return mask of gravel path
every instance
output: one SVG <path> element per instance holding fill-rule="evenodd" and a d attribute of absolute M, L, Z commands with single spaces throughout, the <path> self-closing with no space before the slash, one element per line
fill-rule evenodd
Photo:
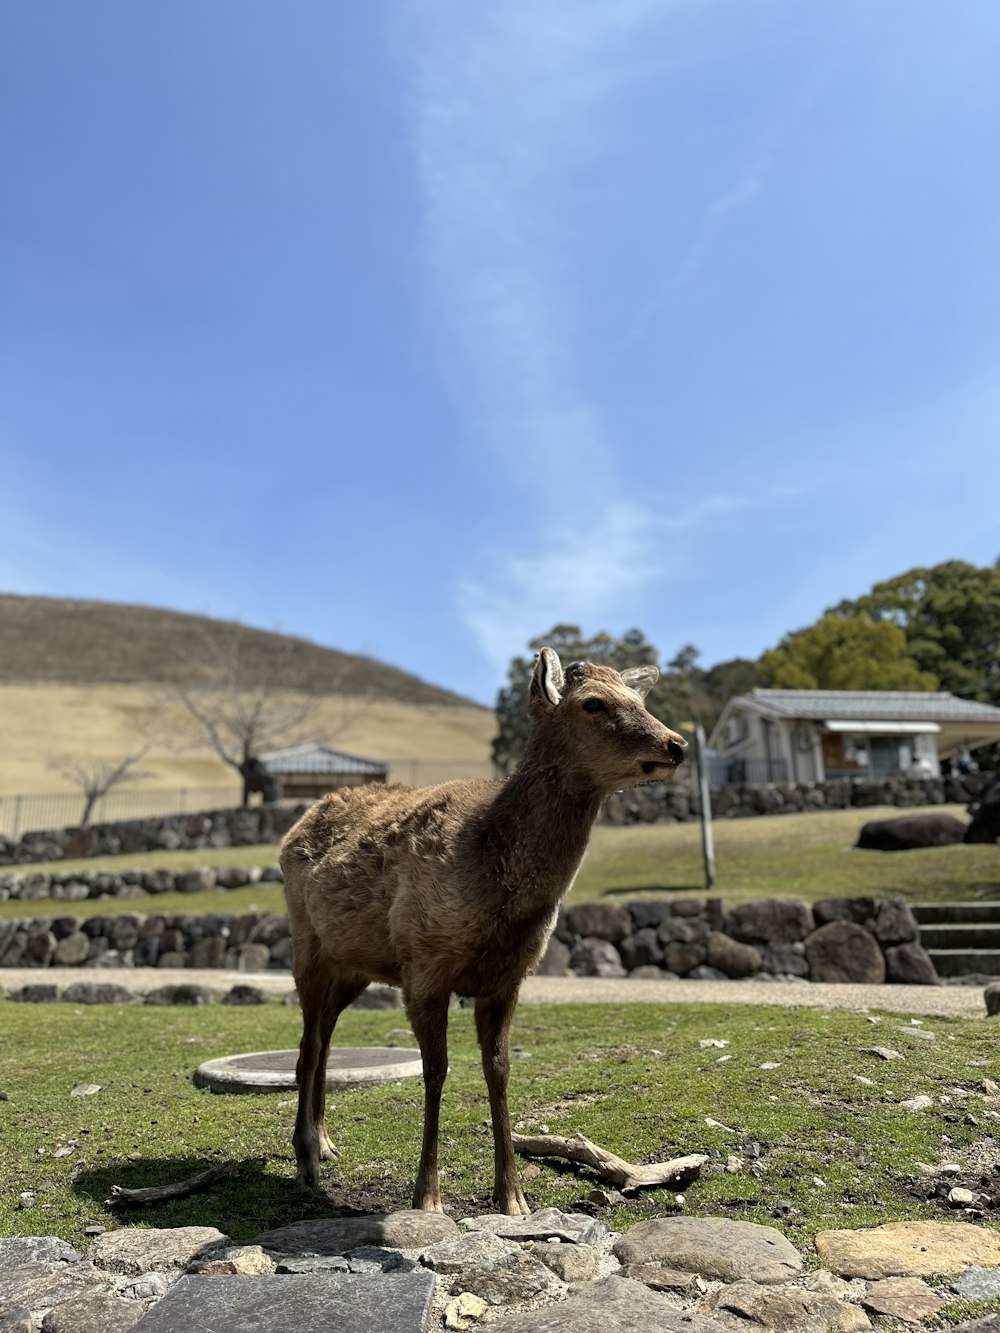
<path fill-rule="evenodd" d="M 521 1000 L 525 1003 L 690 1003 L 775 1005 L 817 1008 L 881 1009 L 906 1014 L 929 1014 L 984 1018 L 985 1012 L 981 986 L 951 986 L 859 985 L 638 979 L 564 978 L 531 977 L 522 985 Z M 251 974 L 226 970 L 162 969 L 90 969 L 78 968 L 0 969 L 0 991 L 7 992 L 30 983 L 56 984 L 60 989 L 77 981 L 117 983 L 141 994 L 165 984 L 194 983 L 222 991 L 238 983 L 249 983 L 281 995 L 292 990 L 291 974 L 278 972 Z"/>

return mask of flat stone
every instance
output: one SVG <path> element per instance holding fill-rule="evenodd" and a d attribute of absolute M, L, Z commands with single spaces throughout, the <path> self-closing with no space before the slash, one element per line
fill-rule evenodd
<path fill-rule="evenodd" d="M 752 1282 L 738 1282 L 710 1294 L 699 1306 L 699 1310 L 714 1316 L 725 1328 L 745 1331 L 757 1329 L 777 1333 L 826 1333 L 835 1328 L 840 1333 L 851 1333 L 871 1327 L 870 1321 L 862 1310 L 828 1294 L 796 1288 L 775 1289 L 763 1288 Z"/>
<path fill-rule="evenodd" d="M 1000 1333 L 1000 1313 L 993 1313 L 954 1327 L 951 1333 Z"/>
<path fill-rule="evenodd" d="M 684 1271 L 657 1264 L 633 1264 L 628 1266 L 625 1276 L 641 1282 L 655 1291 L 665 1291 L 680 1292 L 689 1291 L 695 1287 L 698 1281 L 698 1275 L 692 1272 Z"/>
<path fill-rule="evenodd" d="M 106 1292 L 95 1292 L 89 1295 L 57 1306 L 46 1315 L 41 1324 L 42 1333 L 128 1333 L 143 1316 L 143 1307 L 137 1303 Z"/>
<path fill-rule="evenodd" d="M 16 1269 L 8 1268 L 0 1272 L 0 1309 L 6 1306 L 23 1306 L 36 1315 L 47 1309 L 66 1301 L 78 1299 L 104 1285 L 105 1277 L 88 1262 L 64 1263 L 57 1262 L 25 1262 Z"/>
<path fill-rule="evenodd" d="M 191 983 L 180 983 L 175 985 L 167 985 L 148 992 L 144 999 L 145 1004 L 156 1006 L 203 1006 L 212 1004 L 214 999 L 211 989 Z M 160 959 L 160 966 L 166 966 L 163 955 Z M 183 957 L 178 966 L 184 966 Z"/>
<path fill-rule="evenodd" d="M 991 1266 L 1000 1264 L 1000 1233 L 964 1222 L 910 1221 L 891 1223 L 875 1228 L 856 1230 L 831 1230 L 818 1233 L 815 1238 L 816 1248 L 824 1264 L 843 1276 L 875 1280 L 898 1276 L 954 1275 L 973 1265 Z"/>
<path fill-rule="evenodd" d="M 0 1333 L 35 1333 L 36 1325 L 30 1311 L 22 1306 L 13 1306 L 0 1313 Z"/>
<path fill-rule="evenodd" d="M 16 1268 L 25 1263 L 76 1263 L 82 1258 L 81 1254 L 66 1242 L 54 1236 L 0 1239 L 0 1271 Z"/>
<path fill-rule="evenodd" d="M 521 1240 L 548 1240 L 552 1239 L 579 1244 L 592 1244 L 608 1235 L 607 1229 L 603 1224 L 584 1214 L 567 1213 L 551 1207 L 535 1211 L 526 1217 L 514 1217 L 497 1214 L 489 1214 L 479 1217 L 462 1219 L 459 1225 L 467 1230 L 489 1231 L 495 1235 Z"/>
<path fill-rule="evenodd" d="M 965 1300 L 978 1301 L 1000 1297 L 1000 1267 L 990 1267 L 972 1266 L 955 1278 L 951 1284 L 954 1291 Z"/>
<path fill-rule="evenodd" d="M 240 984 L 232 987 L 222 998 L 221 1003 L 226 1006 L 246 1006 L 267 1005 L 269 998 L 268 992 L 259 987 L 246 984 Z"/>
<path fill-rule="evenodd" d="M 508 1263 L 514 1255 L 521 1252 L 517 1242 L 502 1239 L 489 1232 L 477 1231 L 451 1237 L 426 1249 L 420 1255 L 420 1263 L 435 1272 L 444 1275 L 456 1275 L 465 1273 L 468 1269 L 485 1270 L 498 1268 Z"/>
<path fill-rule="evenodd" d="M 293 1274 L 323 1272 L 350 1272 L 350 1266 L 346 1258 L 339 1255 L 305 1255 L 303 1256 L 288 1256 L 278 1261 L 276 1271 L 280 1274 Z"/>
<path fill-rule="evenodd" d="M 110 1272 L 131 1276 L 186 1268 L 200 1259 L 215 1258 L 213 1251 L 229 1243 L 229 1237 L 212 1227 L 189 1226 L 177 1228 L 122 1228 L 107 1232 L 96 1238 L 87 1251 L 87 1258 L 97 1267 Z"/>
<path fill-rule="evenodd" d="M 655 1263 L 697 1273 L 704 1277 L 730 1282 L 748 1279 L 757 1283 L 777 1283 L 795 1278 L 802 1271 L 802 1259 L 792 1245 L 777 1229 L 753 1223 L 719 1218 L 676 1217 L 650 1220 L 633 1226 L 614 1246 L 614 1253 L 623 1265 Z"/>
<path fill-rule="evenodd" d="M 635 1333 L 638 1327 L 645 1333 L 723 1333 L 723 1325 L 701 1315 L 676 1309 L 665 1296 L 652 1291 L 642 1283 L 612 1275 L 600 1282 L 591 1284 L 561 1303 L 499 1319 L 489 1326 L 498 1333 Z"/>
<path fill-rule="evenodd" d="M 272 1230 L 257 1237 L 251 1242 L 269 1252 L 285 1255 L 315 1254 L 320 1255 L 342 1255 L 353 1249 L 369 1244 L 396 1249 L 418 1249 L 459 1234 L 456 1224 L 445 1215 L 414 1210 L 403 1210 L 393 1213 L 378 1213 L 355 1217 L 305 1220 Z"/>
<path fill-rule="evenodd" d="M 305 1274 L 266 1277 L 234 1276 L 222 1281 L 194 1276 L 183 1276 L 135 1328 L 142 1333 L 189 1333 L 193 1330 L 217 1330 L 221 1333 L 256 1333 L 266 1329 L 293 1328 L 296 1333 L 328 1333 L 335 1329 L 349 1329 L 353 1333 L 423 1333 L 435 1282 L 430 1273 L 416 1272 L 401 1275 Z"/>
<path fill-rule="evenodd" d="M 531 1301 L 541 1297 L 558 1295 L 565 1289 L 554 1272 L 538 1259 L 516 1246 L 502 1263 L 481 1268 L 471 1267 L 456 1276 L 449 1289 L 451 1296 L 469 1292 L 480 1297 L 492 1306 L 506 1306 Z"/>
<path fill-rule="evenodd" d="M 378 1246 L 365 1245 L 348 1252 L 345 1256 L 350 1272 L 411 1272 L 419 1267 L 415 1261 L 406 1258 L 396 1250 Z"/>
<path fill-rule="evenodd" d="M 76 982 L 67 987 L 62 994 L 62 1002 L 83 1005 L 126 1004 L 135 1000 L 135 994 L 126 987 L 111 983 Z"/>
<path fill-rule="evenodd" d="M 599 1260 L 597 1251 L 588 1245 L 542 1242 L 537 1242 L 531 1249 L 531 1255 L 541 1261 L 564 1282 L 569 1283 L 595 1280 L 599 1270 Z"/>
<path fill-rule="evenodd" d="M 275 1272 L 276 1264 L 259 1246 L 237 1246 L 218 1253 L 218 1257 L 204 1261 L 197 1261 L 190 1271 L 203 1276 L 217 1276 L 240 1275 L 259 1276 Z"/>
<path fill-rule="evenodd" d="M 904 1322 L 918 1324 L 936 1314 L 946 1303 L 922 1279 L 915 1277 L 896 1277 L 870 1283 L 862 1300 L 865 1309 L 872 1313 L 895 1318 Z"/>
<path fill-rule="evenodd" d="M 488 1307 L 485 1301 L 469 1292 L 463 1292 L 447 1304 L 444 1311 L 444 1327 L 451 1330 L 463 1330 L 472 1327 L 482 1316 Z"/>
<path fill-rule="evenodd" d="M 137 1276 L 134 1280 L 125 1284 L 120 1287 L 121 1294 L 133 1300 L 148 1302 L 158 1300 L 164 1296 L 169 1288 L 169 1283 L 162 1273 L 156 1272 L 147 1272 Z"/>
<path fill-rule="evenodd" d="M 196 1069 L 193 1079 L 196 1086 L 205 1087 L 216 1093 L 258 1093 L 262 1091 L 293 1091 L 296 1087 L 295 1069 L 298 1058 L 298 1050 L 259 1052 L 223 1057 L 205 1062 Z M 423 1075 L 420 1050 L 405 1048 L 360 1047 L 330 1049 L 327 1067 L 327 1087 L 340 1090 L 390 1082 Z"/>

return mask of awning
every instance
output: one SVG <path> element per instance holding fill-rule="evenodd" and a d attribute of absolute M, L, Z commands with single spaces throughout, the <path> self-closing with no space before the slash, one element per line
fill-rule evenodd
<path fill-rule="evenodd" d="M 940 733 L 942 727 L 936 722 L 910 722 L 906 721 L 890 722 L 831 720 L 823 723 L 827 731 L 839 733 L 862 733 L 884 735 L 911 735 Z"/>

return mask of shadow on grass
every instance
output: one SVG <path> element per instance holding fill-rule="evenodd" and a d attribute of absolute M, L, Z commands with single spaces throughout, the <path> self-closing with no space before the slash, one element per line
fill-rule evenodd
<path fill-rule="evenodd" d="M 350 1216 L 375 1211 L 389 1211 L 410 1205 L 394 1195 L 340 1191 L 332 1185 L 312 1190 L 298 1188 L 291 1177 L 291 1164 L 257 1157 L 235 1164 L 229 1173 L 201 1190 L 179 1199 L 141 1204 L 111 1203 L 111 1213 L 123 1225 L 143 1225 L 158 1228 L 190 1226 L 216 1227 L 240 1243 L 275 1227 L 307 1219 Z M 129 1189 L 168 1185 L 187 1180 L 218 1163 L 218 1159 L 190 1156 L 119 1162 L 80 1172 L 71 1185 L 76 1194 L 104 1208 L 108 1206 L 114 1185 Z"/>

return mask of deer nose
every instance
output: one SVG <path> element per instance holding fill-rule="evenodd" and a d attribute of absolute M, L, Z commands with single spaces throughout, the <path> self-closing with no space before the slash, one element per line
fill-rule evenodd
<path fill-rule="evenodd" d="M 669 757 L 674 764 L 680 764 L 684 759 L 687 746 L 686 742 L 674 740 L 668 742 L 667 748 Z"/>

